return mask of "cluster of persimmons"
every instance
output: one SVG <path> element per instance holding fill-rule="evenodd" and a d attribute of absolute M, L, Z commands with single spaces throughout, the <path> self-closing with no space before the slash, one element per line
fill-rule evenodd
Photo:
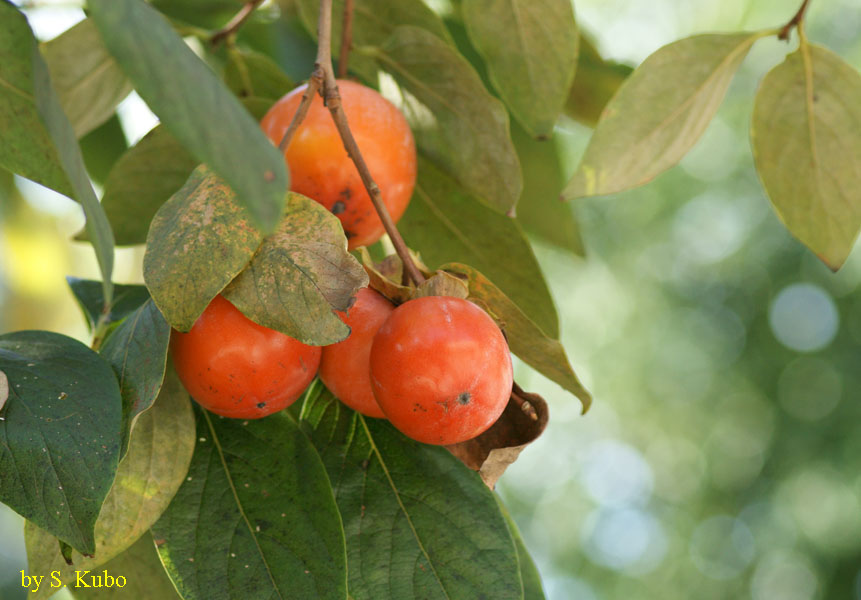
<path fill-rule="evenodd" d="M 295 402 L 318 373 L 324 384 L 346 405 L 368 417 L 385 418 L 409 437 L 425 443 L 447 445 L 474 438 L 490 427 L 504 410 L 512 390 L 512 364 L 507 342 L 495 321 L 486 312 L 468 300 L 447 296 L 422 296 L 396 305 L 376 290 L 362 288 L 350 310 L 339 315 L 352 331 L 344 341 L 324 347 L 306 345 L 284 334 L 254 323 L 220 295 L 213 300 L 188 333 L 172 333 L 171 350 L 177 373 L 192 397 L 206 409 L 226 417 L 246 419 L 262 418 Z M 317 201 L 340 218 L 350 249 L 375 243 L 386 233 L 357 170 L 346 153 L 337 130 L 321 98 L 317 95 L 285 151 L 293 190 Z M 392 219 L 397 221 L 406 210 L 416 179 L 416 150 L 408 122 L 396 107 L 371 88 L 341 79 L 337 84 L 350 127 Z M 260 124 L 267 136 L 278 145 L 301 103 L 305 85 L 288 93 L 269 110 Z"/>

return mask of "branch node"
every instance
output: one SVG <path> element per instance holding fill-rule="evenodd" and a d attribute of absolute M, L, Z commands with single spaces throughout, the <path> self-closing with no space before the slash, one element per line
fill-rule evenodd
<path fill-rule="evenodd" d="M 785 41 L 789 41 L 790 32 L 793 28 L 797 28 L 801 26 L 805 13 L 809 5 L 810 0 L 804 0 L 796 13 L 789 22 L 786 23 L 780 30 L 777 36 L 779 40 Z"/>
<path fill-rule="evenodd" d="M 321 0 L 318 24 L 318 48 L 315 69 L 319 68 L 322 73 L 322 86 L 320 92 L 329 111 L 347 152 L 354 164 L 363 182 L 364 186 L 387 233 L 410 278 L 418 285 L 426 280 L 415 264 L 403 239 L 382 199 L 380 191 L 373 178 L 353 136 L 344 112 L 332 66 L 331 49 L 331 24 L 332 0 Z"/>

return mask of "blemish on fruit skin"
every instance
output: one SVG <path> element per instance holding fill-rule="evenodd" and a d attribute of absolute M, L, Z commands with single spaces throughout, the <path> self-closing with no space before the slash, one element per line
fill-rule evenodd
<path fill-rule="evenodd" d="M 261 409 L 265 408 L 266 404 L 265 402 L 260 402 L 256 404 L 257 408 Z"/>
<path fill-rule="evenodd" d="M 458 395 L 457 399 L 458 403 L 462 405 L 466 405 L 470 403 L 471 399 L 471 394 L 467 391 L 465 391 Z"/>
<path fill-rule="evenodd" d="M 343 213 L 346 209 L 346 205 L 341 201 L 336 201 L 333 205 L 331 209 L 332 214 L 337 215 Z"/>

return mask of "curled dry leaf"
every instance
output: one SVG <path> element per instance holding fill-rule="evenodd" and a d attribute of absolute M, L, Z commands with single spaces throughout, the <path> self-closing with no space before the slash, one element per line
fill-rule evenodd
<path fill-rule="evenodd" d="M 515 381 L 511 397 L 502 415 L 488 430 L 476 438 L 446 447 L 449 451 L 471 469 L 478 471 L 486 485 L 492 489 L 507 467 L 515 461 L 524 448 L 540 436 L 546 427 L 549 417 L 548 405 L 540 395 L 523 391 Z"/>
<path fill-rule="evenodd" d="M 369 287 L 375 290 L 397 304 L 403 303 L 411 297 L 411 290 L 408 286 L 397 283 L 402 280 L 402 265 L 396 255 L 390 256 L 380 263 L 376 265 L 365 247 L 359 248 L 361 263 L 369 278 Z M 393 258 L 397 258 L 397 265 L 394 264 Z"/>
<path fill-rule="evenodd" d="M 415 289 L 409 285 L 409 281 L 404 274 L 403 264 L 399 256 L 395 254 L 388 256 L 376 265 L 366 248 L 360 247 L 359 251 L 362 264 L 369 278 L 369 286 L 396 304 L 400 304 L 415 297 Z M 433 274 L 421 260 L 417 254 L 410 251 L 413 261 L 424 276 L 430 278 Z"/>
<path fill-rule="evenodd" d="M 414 291 L 413 298 L 425 296 L 446 296 L 466 299 L 469 295 L 469 289 L 467 283 L 463 280 L 455 276 L 444 271 L 437 271 L 434 275 L 420 284 Z"/>

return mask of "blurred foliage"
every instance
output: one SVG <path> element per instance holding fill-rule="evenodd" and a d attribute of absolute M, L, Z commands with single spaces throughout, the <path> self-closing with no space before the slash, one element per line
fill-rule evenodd
<path fill-rule="evenodd" d="M 739 598 L 792 600 L 861 599 L 861 373 L 857 366 L 861 334 L 861 257 L 857 247 L 842 270 L 834 275 L 787 233 L 769 206 L 753 169 L 747 135 L 753 96 L 760 74 L 783 59 L 787 46 L 767 39 L 745 61 L 715 122 L 683 163 L 642 189 L 567 205 L 577 218 L 588 258 L 581 261 L 559 247 L 569 244 L 537 237 L 538 257 L 559 307 L 564 345 L 595 398 L 592 410 L 581 418 L 577 402 L 518 362 L 516 380 L 548 399 L 552 416 L 548 430 L 501 478 L 499 489 L 542 575 L 548 598 L 562 600 L 670 600 Z M 85 339 L 88 331 L 62 276 L 95 277 L 98 273 L 88 247 L 67 241 L 82 226 L 77 205 L 0 172 L 0 332 L 39 326 Z M 578 0 L 577 17 L 605 59 L 636 64 L 662 44 L 696 32 L 749 30 L 780 24 L 796 6 L 777 0 L 699 3 Z M 852 0 L 811 3 L 808 34 L 812 41 L 825 42 L 856 68 L 861 67 L 861 8 Z M 0 508 L 0 599 L 25 598 L 18 570 L 24 568 L 20 518 Z M 296 22 L 284 18 L 279 26 L 291 34 L 254 40 L 254 48 L 273 57 L 291 77 L 301 80 L 314 57 L 311 41 L 298 42 Z M 553 138 L 569 176 L 591 132 L 570 120 L 558 124 Z M 140 282 L 140 249 L 118 250 L 117 281 Z M 86 158 L 111 163 L 124 149 L 111 123 L 90 135 L 110 140 L 110 151 Z M 199 16 L 204 26 L 222 23 L 228 14 Z"/>

